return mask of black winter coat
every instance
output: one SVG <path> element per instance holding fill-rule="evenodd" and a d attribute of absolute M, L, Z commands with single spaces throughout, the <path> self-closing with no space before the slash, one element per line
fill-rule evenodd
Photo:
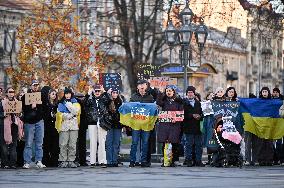
<path fill-rule="evenodd" d="M 134 93 L 131 97 L 130 102 L 134 102 L 147 103 L 153 103 L 154 101 L 153 96 L 151 94 L 147 93 L 146 94 L 142 96 L 141 94 L 137 92 L 138 93 Z"/>
<path fill-rule="evenodd" d="M 201 130 L 200 129 L 200 121 L 202 121 L 203 116 L 202 115 L 202 111 L 201 104 L 199 101 L 195 100 L 195 103 L 193 108 L 187 99 L 184 99 L 184 120 L 182 124 L 183 124 L 183 131 L 185 134 L 189 134 L 198 135 L 202 134 Z M 193 118 L 193 114 L 198 114 L 202 117 L 201 118 L 200 120 L 196 120 L 197 119 Z"/>
<path fill-rule="evenodd" d="M 115 107 L 116 111 L 113 113 L 112 114 L 111 112 L 113 121 L 112 128 L 115 129 L 119 129 L 123 128 L 123 126 L 120 122 L 120 114 L 118 110 L 119 108 L 122 104 L 122 100 L 118 99 L 115 99 L 114 102 Z"/>
<path fill-rule="evenodd" d="M 32 109 L 32 105 L 25 105 L 25 95 L 24 95 L 21 100 L 22 100 L 23 119 L 24 123 L 34 124 L 38 122 L 43 119 L 43 106 L 42 104 L 38 104 L 37 103 L 36 108 Z"/>
<path fill-rule="evenodd" d="M 87 94 L 85 97 L 85 102 L 84 100 L 86 114 L 86 118 L 88 123 L 88 125 L 96 125 L 98 120 L 98 118 L 102 118 L 102 115 L 109 112 L 109 106 L 111 101 L 110 97 L 108 93 L 104 92 L 101 96 L 97 98 L 92 94 L 92 96 L 91 96 Z"/>

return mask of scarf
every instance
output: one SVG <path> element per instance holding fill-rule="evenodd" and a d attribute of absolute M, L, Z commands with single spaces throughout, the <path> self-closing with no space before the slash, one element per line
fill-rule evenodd
<path fill-rule="evenodd" d="M 195 99 L 191 99 L 187 98 L 186 99 L 185 101 L 187 105 L 192 105 L 190 106 L 194 107 L 195 101 Z"/>
<path fill-rule="evenodd" d="M 58 111 L 62 113 L 70 113 L 70 112 L 66 106 L 65 103 L 66 105 L 66 101 L 63 102 L 58 104 Z M 77 100 L 75 98 L 71 98 L 70 102 L 73 104 L 73 103 L 77 103 Z"/>
<path fill-rule="evenodd" d="M 10 113 L 8 116 L 4 118 L 4 139 L 7 145 L 12 143 L 12 140 L 11 127 L 13 123 L 12 119 L 12 115 Z M 14 114 L 15 122 L 13 122 L 17 125 L 18 129 L 18 137 L 20 140 L 23 136 L 23 123 L 20 119 L 19 117 Z M 6 104 L 9 100 L 6 98 L 2 100 L 3 108 L 5 112 L 5 110 Z M 17 101 L 15 98 L 14 101 Z"/>

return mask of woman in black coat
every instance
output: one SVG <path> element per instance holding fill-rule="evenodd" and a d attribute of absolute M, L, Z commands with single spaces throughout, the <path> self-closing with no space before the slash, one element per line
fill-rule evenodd
<path fill-rule="evenodd" d="M 175 159 L 173 161 L 178 158 L 178 154 L 176 150 L 180 141 L 181 126 L 181 122 L 166 122 L 160 121 L 160 122 L 156 128 L 157 130 L 157 141 L 163 143 L 163 147 L 166 143 L 171 143 L 173 146 L 173 154 Z M 157 103 L 161 108 L 162 111 L 183 111 L 183 106 L 182 99 L 178 96 L 177 95 L 174 89 L 174 87 L 168 85 L 164 92 L 158 94 Z M 171 166 L 174 166 L 174 163 L 172 163 Z"/>
<path fill-rule="evenodd" d="M 54 89 L 50 89 L 48 93 L 48 97 L 44 104 L 43 102 L 44 108 L 43 107 L 44 113 L 44 131 L 43 152 L 43 163 L 47 165 L 45 166 L 52 167 L 56 167 L 58 166 L 59 146 L 59 135 L 55 127 L 56 115 L 58 104 L 57 93 Z"/>

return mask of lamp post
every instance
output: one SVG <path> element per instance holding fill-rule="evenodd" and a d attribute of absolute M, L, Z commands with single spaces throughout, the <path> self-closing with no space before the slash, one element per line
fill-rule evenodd
<path fill-rule="evenodd" d="M 199 26 L 192 23 L 192 21 L 194 14 L 190 8 L 189 9 L 189 4 L 188 0 L 186 2 L 185 8 L 180 12 L 181 24 L 182 22 L 182 24 L 179 30 L 175 28 L 175 27 L 170 19 L 168 25 L 168 26 L 165 31 L 166 42 L 172 51 L 172 48 L 176 46 L 180 46 L 179 57 L 181 62 L 181 66 L 183 66 L 184 74 L 184 96 L 187 86 L 187 67 L 193 67 L 190 65 L 190 61 L 192 58 L 192 54 L 191 43 L 192 35 L 195 35 L 196 40 L 199 48 L 200 54 L 200 64 L 196 66 L 195 64 L 194 67 L 195 67 L 199 67 L 201 64 L 201 51 L 203 50 L 208 34 L 207 27 L 203 24 L 202 20 Z"/>

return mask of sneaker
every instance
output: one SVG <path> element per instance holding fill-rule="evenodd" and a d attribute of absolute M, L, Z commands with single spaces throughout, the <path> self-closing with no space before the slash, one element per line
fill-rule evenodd
<path fill-rule="evenodd" d="M 15 169 L 18 168 L 14 165 L 10 166 L 11 169 Z"/>
<path fill-rule="evenodd" d="M 200 167 L 205 167 L 205 166 L 201 161 L 197 161 L 195 166 Z"/>
<path fill-rule="evenodd" d="M 107 168 L 107 165 L 103 163 L 101 163 L 100 166 L 102 168 Z"/>
<path fill-rule="evenodd" d="M 77 168 L 78 167 L 75 162 L 69 162 L 68 165 L 69 168 Z"/>
<path fill-rule="evenodd" d="M 39 168 L 45 168 L 47 167 L 43 164 L 42 163 L 41 161 L 37 161 L 36 163 L 36 167 Z"/>
<path fill-rule="evenodd" d="M 135 162 L 135 166 L 140 166 L 142 165 L 138 162 Z"/>
<path fill-rule="evenodd" d="M 135 167 L 135 163 L 134 162 L 130 162 L 129 167 L 132 168 L 130 167 Z"/>
<path fill-rule="evenodd" d="M 150 167 L 151 166 L 150 163 L 146 162 L 142 162 L 141 165 L 141 167 Z"/>
<path fill-rule="evenodd" d="M 191 161 L 187 161 L 187 167 L 193 167 L 194 165 L 192 161 L 190 160 Z"/>
<path fill-rule="evenodd" d="M 176 166 L 183 166 L 181 165 L 183 164 L 178 161 L 174 161 L 173 165 L 174 164 Z"/>
<path fill-rule="evenodd" d="M 68 166 L 68 162 L 62 162 L 57 166 L 60 168 L 67 168 Z"/>
<path fill-rule="evenodd" d="M 31 166 L 27 163 L 26 162 L 23 166 L 24 169 L 29 169 L 30 167 Z"/>

